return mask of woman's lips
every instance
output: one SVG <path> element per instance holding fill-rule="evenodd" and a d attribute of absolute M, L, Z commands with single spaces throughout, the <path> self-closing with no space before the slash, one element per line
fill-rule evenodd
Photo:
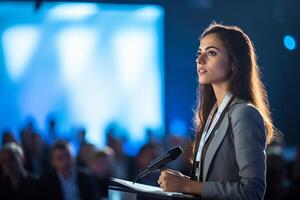
<path fill-rule="evenodd" d="M 205 69 L 200 69 L 198 70 L 199 74 L 204 74 L 208 71 Z"/>

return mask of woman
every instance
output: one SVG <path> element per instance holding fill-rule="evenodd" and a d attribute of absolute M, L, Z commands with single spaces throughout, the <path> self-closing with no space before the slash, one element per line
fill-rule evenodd
<path fill-rule="evenodd" d="M 201 196 L 205 199 L 263 199 L 266 186 L 266 162 L 265 151 L 266 145 L 273 138 L 273 128 L 266 91 L 260 78 L 260 74 L 256 59 L 254 48 L 249 38 L 240 28 L 233 26 L 226 26 L 213 23 L 202 34 L 196 60 L 200 87 L 199 91 L 198 106 L 195 113 L 195 123 L 196 137 L 194 143 L 194 149 L 193 168 L 190 177 L 183 175 L 179 172 L 168 169 L 161 172 L 158 182 L 164 191 L 170 191 L 188 193 Z"/>

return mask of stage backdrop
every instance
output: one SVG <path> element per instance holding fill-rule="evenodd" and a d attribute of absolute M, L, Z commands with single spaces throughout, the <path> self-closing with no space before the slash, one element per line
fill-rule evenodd
<path fill-rule="evenodd" d="M 35 12 L 33 3 L 29 2 L 25 3 L 0 3 L 0 34 L 1 38 L 0 57 L 0 128 L 10 128 L 17 132 L 28 116 L 33 117 L 42 136 L 46 139 L 45 122 L 49 115 L 55 116 L 58 121 L 60 137 L 70 138 L 73 134 L 72 129 L 82 126 L 86 127 L 88 140 L 100 147 L 104 145 L 104 132 L 106 127 L 113 122 L 123 129 L 129 139 L 127 146 L 128 153 L 134 154 L 136 150 L 145 140 L 145 129 L 149 127 L 155 130 L 155 134 L 160 137 L 164 130 L 164 79 L 163 42 L 164 10 L 156 5 L 130 5 L 82 3 L 53 3 L 45 2 L 39 10 Z"/>

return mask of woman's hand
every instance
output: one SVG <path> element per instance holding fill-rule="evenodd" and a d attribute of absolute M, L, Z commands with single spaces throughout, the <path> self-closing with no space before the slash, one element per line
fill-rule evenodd
<path fill-rule="evenodd" d="M 161 171 L 161 174 L 158 180 L 158 183 L 163 190 L 169 192 L 185 192 L 184 189 L 187 186 L 189 179 L 190 178 L 182 174 L 178 171 L 170 170 L 172 169 L 166 169 L 168 170 Z"/>
<path fill-rule="evenodd" d="M 163 190 L 163 191 L 170 192 L 175 192 L 188 193 L 201 196 L 202 190 L 202 182 L 200 182 L 194 181 L 189 179 L 189 177 L 182 174 L 180 172 L 169 169 L 163 171 L 161 171 L 161 174 L 158 180 L 158 183 Z"/>

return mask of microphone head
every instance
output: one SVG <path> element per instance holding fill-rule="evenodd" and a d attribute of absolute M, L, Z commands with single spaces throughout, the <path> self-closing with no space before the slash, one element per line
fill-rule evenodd
<path fill-rule="evenodd" d="M 178 158 L 183 152 L 182 148 L 179 146 L 173 148 L 169 151 L 171 159 L 174 160 Z"/>

